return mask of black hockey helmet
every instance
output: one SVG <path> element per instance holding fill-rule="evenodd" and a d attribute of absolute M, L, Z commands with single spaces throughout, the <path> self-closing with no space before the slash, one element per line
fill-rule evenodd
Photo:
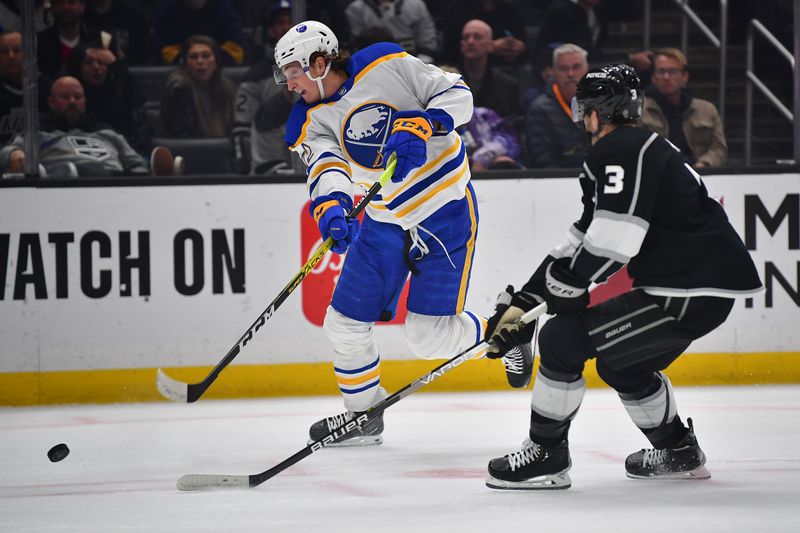
<path fill-rule="evenodd" d="M 633 68 L 624 64 L 591 69 L 579 82 L 572 104 L 573 121 L 582 123 L 585 113 L 596 109 L 601 123 L 633 123 L 641 117 L 643 105 L 643 93 L 641 81 Z"/>

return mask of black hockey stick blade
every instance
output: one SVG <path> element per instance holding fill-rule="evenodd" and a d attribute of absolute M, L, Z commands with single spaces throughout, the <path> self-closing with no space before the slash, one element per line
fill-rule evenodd
<path fill-rule="evenodd" d="M 176 402 L 191 403 L 199 399 L 214 382 L 222 370 L 227 367 L 265 323 L 288 297 L 316 266 L 332 247 L 334 243 L 333 239 L 329 237 L 301 268 L 290 281 L 223 358 L 202 381 L 195 383 L 187 383 L 176 380 L 167 375 L 160 367 L 157 371 L 156 385 L 159 392 L 166 398 Z M 349 219 L 356 218 L 392 176 L 396 165 L 396 160 L 392 157 L 380 177 L 356 205 L 348 216 Z"/>
<path fill-rule="evenodd" d="M 178 479 L 176 486 L 180 491 L 193 491 L 214 488 L 254 488 L 282 472 L 312 454 L 324 448 L 339 439 L 348 435 L 357 428 L 367 424 L 385 410 L 417 390 L 429 384 L 467 361 L 483 356 L 490 345 L 484 340 L 463 351 L 368 409 L 342 427 L 330 432 L 322 438 L 311 443 L 280 463 L 258 474 L 239 475 L 187 474 Z M 542 303 L 524 314 L 517 323 L 522 324 L 530 323 L 546 312 L 546 303 Z"/>

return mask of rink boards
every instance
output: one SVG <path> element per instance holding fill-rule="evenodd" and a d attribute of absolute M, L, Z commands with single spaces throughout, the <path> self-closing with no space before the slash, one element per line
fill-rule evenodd
<path fill-rule="evenodd" d="M 148 183 L 94 186 L 88 182 L 61 187 L 3 187 L 0 202 L 0 405 L 157 400 L 154 369 L 162 367 L 181 380 L 198 381 L 225 355 L 291 279 L 321 241 L 306 210 L 307 197 L 304 184 L 233 183 L 222 180 L 166 185 Z M 800 383 L 800 177 L 797 173 L 717 175 L 703 178 L 712 195 L 721 200 L 732 222 L 751 251 L 767 290 L 751 300 L 738 300 L 728 322 L 695 344 L 668 371 L 675 384 Z M 509 283 L 522 284 L 545 254 L 558 243 L 580 211 L 578 182 L 573 179 L 474 179 L 481 220 L 466 308 L 487 315 L 497 293 Z M 328 255 L 269 319 L 207 394 L 208 398 L 336 393 L 328 344 L 320 325 L 341 265 L 341 257 Z M 382 375 L 386 389 L 395 390 L 434 367 L 435 362 L 415 360 L 402 337 L 403 306 L 394 322 L 374 327 L 383 360 Z M 469 363 L 431 386 L 431 390 L 488 390 L 506 387 L 501 365 L 491 360 Z M 590 385 L 601 385 L 591 365 L 586 374 Z M 599 289 L 613 294 L 614 286 Z"/>

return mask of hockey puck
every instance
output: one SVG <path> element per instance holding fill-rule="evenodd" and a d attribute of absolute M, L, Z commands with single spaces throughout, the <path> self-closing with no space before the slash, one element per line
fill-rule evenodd
<path fill-rule="evenodd" d="M 65 443 L 60 443 L 51 448 L 48 452 L 48 457 L 51 462 L 57 462 L 62 460 L 69 455 L 70 451 Z"/>

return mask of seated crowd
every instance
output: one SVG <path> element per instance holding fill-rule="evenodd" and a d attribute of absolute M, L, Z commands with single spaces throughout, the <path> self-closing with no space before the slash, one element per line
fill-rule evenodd
<path fill-rule="evenodd" d="M 150 156 L 158 144 L 179 151 L 194 139 L 215 147 L 213 156 L 227 161 L 215 171 L 263 176 L 299 168 L 284 143 L 285 124 L 296 96 L 273 81 L 273 52 L 276 41 L 292 27 L 292 0 L 50 0 L 48 9 L 37 9 L 38 102 L 40 113 L 40 140 L 51 148 L 39 151 L 43 174 L 54 176 L 169 174 L 180 167 L 160 149 L 158 157 Z M 473 93 L 475 112 L 471 121 L 459 129 L 474 171 L 493 169 L 579 167 L 588 145 L 585 135 L 572 123 L 570 105 L 578 81 L 594 63 L 625 62 L 635 67 L 648 84 L 642 125 L 669 138 L 695 168 L 724 165 L 728 150 L 719 113 L 712 102 L 693 97 L 687 86 L 689 79 L 687 56 L 675 48 L 633 52 L 624 57 L 611 57 L 603 51 L 608 23 L 642 15 L 634 0 L 538 0 L 533 3 L 540 17 L 530 21 L 531 5 L 521 0 L 307 0 L 307 18 L 322 21 L 335 31 L 343 48 L 353 51 L 379 41 L 393 41 L 423 60 L 460 74 Z M 4 176 L 19 175 L 24 160 L 22 74 L 23 52 L 19 13 L 7 7 L 0 12 L 0 170 Z M 69 137 L 74 157 L 67 166 L 45 141 L 58 131 Z"/>

